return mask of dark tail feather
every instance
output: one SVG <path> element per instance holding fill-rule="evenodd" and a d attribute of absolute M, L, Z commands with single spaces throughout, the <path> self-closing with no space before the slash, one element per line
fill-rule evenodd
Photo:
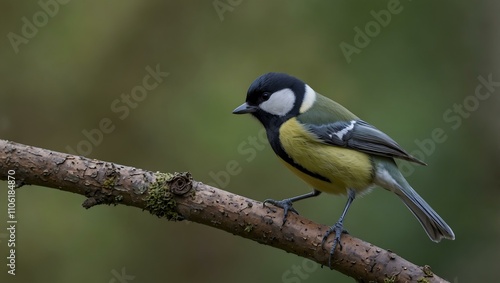
<path fill-rule="evenodd" d="M 400 190 L 396 193 L 419 221 L 432 241 L 437 242 L 444 238 L 447 239 L 454 240 L 455 236 L 452 230 L 440 216 L 427 204 L 425 200 L 418 195 L 418 193 L 404 180 L 402 183 L 399 179 Z"/>
<path fill-rule="evenodd" d="M 385 159 L 385 162 L 380 162 L 377 167 L 375 183 L 397 194 L 404 203 L 417 218 L 432 241 L 437 242 L 444 238 L 454 240 L 455 236 L 451 228 L 446 223 L 430 206 L 425 200 L 421 198 L 415 190 L 411 187 L 398 169 L 394 161 L 388 162 Z"/>

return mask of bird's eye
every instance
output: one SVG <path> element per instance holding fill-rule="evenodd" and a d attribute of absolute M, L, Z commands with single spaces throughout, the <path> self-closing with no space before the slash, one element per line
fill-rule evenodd
<path fill-rule="evenodd" d="M 262 95 L 262 100 L 265 101 L 266 101 L 270 98 L 271 94 L 267 92 L 264 92 Z"/>

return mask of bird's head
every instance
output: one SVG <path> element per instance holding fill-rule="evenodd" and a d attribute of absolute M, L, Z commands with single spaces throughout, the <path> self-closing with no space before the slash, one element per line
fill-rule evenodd
<path fill-rule="evenodd" d="M 236 108 L 233 112 L 235 114 L 245 114 L 250 113 L 258 119 L 265 125 L 274 121 L 285 121 L 306 111 L 313 105 L 316 98 L 316 92 L 302 81 L 292 76 L 282 73 L 267 73 L 257 78 L 250 86 L 247 93 L 246 102 Z"/>

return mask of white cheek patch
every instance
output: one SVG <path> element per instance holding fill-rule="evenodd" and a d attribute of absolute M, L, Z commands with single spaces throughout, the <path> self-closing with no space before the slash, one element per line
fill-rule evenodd
<path fill-rule="evenodd" d="M 310 109 L 313 105 L 316 99 L 316 92 L 310 87 L 306 84 L 305 87 L 305 92 L 303 101 L 299 111 L 301 112 L 299 113 L 303 113 Z"/>
<path fill-rule="evenodd" d="M 274 115 L 283 116 L 290 112 L 293 108 L 295 103 L 295 95 L 292 90 L 287 88 L 276 92 L 272 94 L 268 100 L 260 104 L 259 107 L 263 110 L 269 113 Z"/>

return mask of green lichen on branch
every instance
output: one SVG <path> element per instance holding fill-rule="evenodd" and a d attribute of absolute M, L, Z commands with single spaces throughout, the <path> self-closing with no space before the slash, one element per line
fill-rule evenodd
<path fill-rule="evenodd" d="M 247 225 L 244 229 L 244 230 L 246 233 L 250 233 L 254 228 L 255 227 L 251 224 Z"/>
<path fill-rule="evenodd" d="M 102 182 L 102 190 L 86 190 L 85 195 L 87 198 L 82 205 L 84 208 L 88 209 L 94 206 L 104 204 L 111 205 L 115 205 L 115 206 L 123 200 L 123 196 L 118 194 L 116 190 L 114 189 L 117 181 L 120 175 L 115 171 L 110 171 L 106 174 L 107 176 Z"/>
<path fill-rule="evenodd" d="M 121 195 L 117 195 L 117 197 L 116 195 L 114 199 L 115 203 L 113 204 L 117 205 L 117 203 L 121 203 L 123 200 L 123 196 Z"/>
<path fill-rule="evenodd" d="M 422 269 L 426 277 L 432 277 L 434 275 L 432 271 L 430 266 L 428 265 L 424 265 Z"/>
<path fill-rule="evenodd" d="M 155 172 L 155 181 L 150 185 L 149 189 L 149 193 L 145 200 L 146 204 L 145 210 L 148 210 L 151 214 L 155 215 L 160 218 L 166 218 L 167 220 L 178 221 L 182 220 L 185 218 L 177 212 L 177 203 L 175 199 L 174 195 L 170 190 L 170 182 L 180 173 L 169 174 L 171 173 L 165 173 Z"/>
<path fill-rule="evenodd" d="M 114 188 L 116 180 L 117 180 L 117 175 L 113 174 L 112 175 L 105 179 L 103 183 L 103 188 L 106 189 L 110 190 Z"/>
<path fill-rule="evenodd" d="M 118 175 L 114 173 L 112 173 L 109 177 L 104 180 L 102 188 L 111 192 L 113 190 L 118 179 Z M 108 200 L 104 203 L 111 205 L 111 204 L 116 206 L 117 204 L 122 202 L 124 196 L 120 195 L 116 195 L 113 197 L 111 196 L 106 199 Z"/>
<path fill-rule="evenodd" d="M 429 265 L 425 265 L 422 267 L 422 271 L 423 271 L 425 277 L 424 277 L 418 279 L 417 282 L 420 283 L 428 283 L 430 282 L 426 277 L 433 277 L 434 275 Z"/>

